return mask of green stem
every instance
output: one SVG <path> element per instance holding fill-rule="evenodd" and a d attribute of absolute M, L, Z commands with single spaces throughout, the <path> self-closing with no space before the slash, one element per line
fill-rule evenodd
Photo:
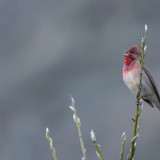
<path fill-rule="evenodd" d="M 134 138 L 137 134 L 138 121 L 140 114 L 141 110 L 140 109 L 140 101 L 141 97 L 140 97 L 142 85 L 142 79 L 143 65 L 143 61 L 145 54 L 145 50 L 144 50 L 146 39 L 146 35 L 147 31 L 145 30 L 144 38 L 143 39 L 141 45 L 142 52 L 142 56 L 140 60 L 140 74 L 139 83 L 139 87 L 138 91 L 136 95 L 136 99 L 137 103 L 136 108 L 136 115 L 135 120 L 134 131 L 133 136 Z M 134 143 L 135 145 L 135 140 L 132 139 L 131 147 L 130 160 L 132 160 L 135 152 Z"/>
<path fill-rule="evenodd" d="M 76 123 L 78 129 L 79 139 L 80 137 L 80 142 L 81 146 L 84 159 L 85 160 L 86 160 L 86 151 L 83 140 L 81 131 L 80 127 L 81 126 Z"/>
<path fill-rule="evenodd" d="M 77 127 L 78 131 L 79 139 L 80 139 L 80 143 L 83 155 L 83 160 L 86 160 L 86 148 L 85 148 L 82 136 L 81 127 L 81 123 L 79 117 L 77 115 L 77 110 L 75 108 L 74 100 L 75 99 L 71 98 L 72 100 L 72 104 L 74 115 L 75 116 L 74 121 Z"/>
<path fill-rule="evenodd" d="M 139 113 L 139 104 L 137 103 L 136 117 L 135 120 L 134 132 L 133 136 L 134 138 L 137 134 L 137 133 L 138 119 L 140 114 Z M 130 160 L 134 159 L 133 158 L 135 149 L 134 148 L 134 143 L 136 142 L 132 141 L 131 146 L 131 151 Z M 138 101 L 139 103 L 139 98 Z"/>
<path fill-rule="evenodd" d="M 120 160 L 123 160 L 123 156 L 124 150 L 125 141 L 123 141 L 122 144 L 122 151 L 120 155 Z"/>
<path fill-rule="evenodd" d="M 54 147 L 53 146 L 53 142 L 51 138 L 49 136 L 49 129 L 47 127 L 46 132 L 46 139 L 48 140 L 50 147 L 50 149 L 52 153 L 54 160 L 58 160 L 57 159 Z"/>
<path fill-rule="evenodd" d="M 50 148 L 53 156 L 54 158 L 54 160 L 57 160 L 57 158 L 54 150 L 52 149 L 54 148 Z"/>

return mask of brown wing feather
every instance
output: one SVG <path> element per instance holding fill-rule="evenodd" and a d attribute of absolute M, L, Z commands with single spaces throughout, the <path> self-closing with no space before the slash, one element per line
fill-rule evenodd
<path fill-rule="evenodd" d="M 158 90 L 154 80 L 153 79 L 148 69 L 144 66 L 143 65 L 143 69 L 146 74 L 148 77 L 151 83 L 155 93 L 160 104 L 160 98 Z"/>

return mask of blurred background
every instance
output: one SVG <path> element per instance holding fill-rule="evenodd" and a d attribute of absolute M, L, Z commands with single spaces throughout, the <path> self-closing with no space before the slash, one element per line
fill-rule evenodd
<path fill-rule="evenodd" d="M 124 60 L 123 54 L 123 50 L 130 48 L 134 44 L 140 46 L 141 40 L 144 34 L 144 25 L 148 24 L 149 31 L 147 37 L 147 55 L 145 58 L 145 63 L 151 72 L 160 91 L 160 65 L 159 61 L 160 57 L 159 49 L 160 43 L 159 39 L 160 35 L 160 23 L 159 18 L 160 12 L 159 8 L 160 2 L 156 1 L 144 0 L 140 1 L 136 0 L 125 0 L 121 1 L 113 0 L 16 0 L 0 0 L 0 160 L 36 160 L 53 159 L 48 143 L 45 137 L 45 128 L 49 127 L 58 159 L 63 160 L 68 160 L 81 159 L 82 155 L 77 130 L 72 118 L 72 112 L 68 107 L 71 103 L 69 96 L 70 94 L 74 97 L 77 110 L 81 120 L 83 137 L 87 151 L 87 160 L 97 159 L 94 147 L 90 138 L 90 130 L 92 129 L 96 132 L 97 143 L 101 144 L 105 159 L 115 160 L 119 159 L 121 148 L 121 135 L 125 130 L 127 135 L 127 140 L 125 148 L 125 159 L 129 151 L 130 142 L 133 132 L 133 123 L 129 118 L 135 115 L 136 107 L 135 108 L 136 101 L 134 96 L 124 84 L 122 78 L 122 68 Z M 143 159 L 147 160 L 160 158 L 159 146 L 160 138 L 160 113 L 157 109 L 153 109 L 145 103 L 144 108 L 139 121 L 140 129 L 140 137 L 137 141 L 137 151 L 134 159 Z"/>

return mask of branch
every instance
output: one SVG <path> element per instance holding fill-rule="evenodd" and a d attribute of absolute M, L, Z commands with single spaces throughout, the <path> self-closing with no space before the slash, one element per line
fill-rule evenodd
<path fill-rule="evenodd" d="M 82 136 L 81 130 L 80 126 L 81 128 L 81 124 L 80 119 L 77 115 L 77 110 L 75 108 L 74 100 L 71 96 L 72 105 L 70 106 L 69 106 L 72 111 L 74 112 L 73 117 L 75 123 L 77 127 L 80 141 L 82 151 L 83 155 L 82 160 L 86 160 L 86 148 L 85 148 Z"/>
<path fill-rule="evenodd" d="M 49 136 L 49 130 L 50 129 L 46 128 L 46 138 L 49 142 L 50 145 L 50 149 L 54 158 L 54 160 L 57 160 L 56 154 L 55 150 L 53 146 L 53 142 L 51 138 Z"/>
<path fill-rule="evenodd" d="M 96 152 L 97 156 L 99 160 L 104 160 L 104 158 L 102 153 L 101 146 L 100 145 L 96 143 L 96 137 L 94 132 L 93 131 L 92 129 L 91 132 L 90 131 L 92 141 L 97 151 Z"/>
<path fill-rule="evenodd" d="M 143 64 L 143 60 L 146 53 L 146 50 L 147 46 L 145 46 L 146 40 L 146 35 L 148 31 L 147 25 L 145 25 L 145 33 L 143 38 L 142 39 L 141 45 L 142 53 L 142 57 L 140 59 L 140 75 L 139 84 L 139 88 L 136 95 L 136 100 L 137 102 L 136 109 L 137 107 L 136 112 L 135 123 L 133 137 L 131 141 L 131 145 L 130 160 L 133 160 L 134 152 L 135 154 L 136 142 L 135 144 L 136 139 L 139 137 L 139 133 L 138 135 L 137 133 L 139 127 L 138 126 L 138 121 L 142 108 L 143 105 L 142 102 L 143 101 L 140 96 L 142 87 L 143 87 L 142 84 L 142 78 Z"/>
<path fill-rule="evenodd" d="M 121 139 L 122 143 L 122 150 L 120 156 L 120 160 L 123 160 L 124 148 L 126 137 L 125 131 L 122 135 Z"/>

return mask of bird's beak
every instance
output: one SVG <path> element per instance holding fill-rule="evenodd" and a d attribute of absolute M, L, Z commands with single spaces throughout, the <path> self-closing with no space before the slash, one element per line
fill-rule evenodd
<path fill-rule="evenodd" d="M 129 50 L 124 50 L 124 52 L 123 56 L 127 57 L 129 52 L 127 51 Z"/>

